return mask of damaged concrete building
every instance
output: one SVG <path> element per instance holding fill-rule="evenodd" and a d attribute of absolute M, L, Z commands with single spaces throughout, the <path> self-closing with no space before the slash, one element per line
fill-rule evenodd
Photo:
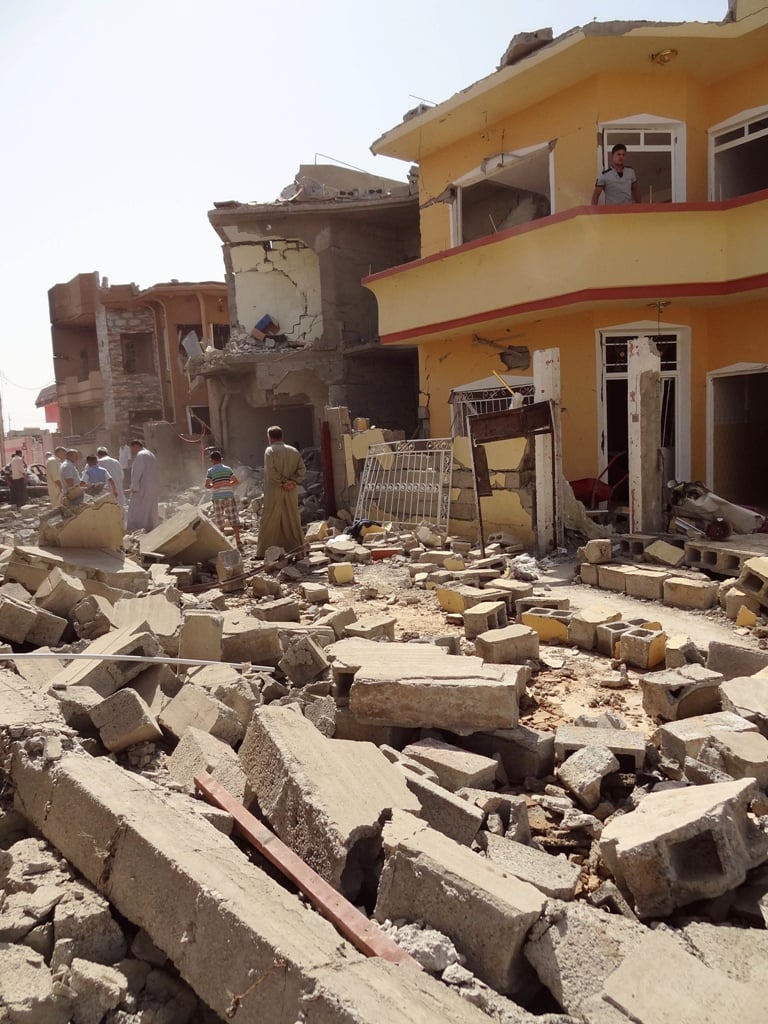
<path fill-rule="evenodd" d="M 133 284 L 111 285 L 96 272 L 82 274 L 49 290 L 49 301 L 60 435 L 65 443 L 92 448 L 103 443 L 115 450 L 130 437 L 142 433 L 145 421 L 167 421 L 176 432 L 199 434 L 210 429 L 206 382 L 191 377 L 187 371 L 190 356 L 202 350 L 202 346 L 223 346 L 229 334 L 226 286 L 218 282 L 188 283 L 173 281 L 142 289 Z"/>
<path fill-rule="evenodd" d="M 207 381 L 211 402 L 212 427 L 218 440 L 232 456 L 249 465 L 261 465 L 266 429 L 273 421 L 281 422 L 290 441 L 300 447 L 320 444 L 320 425 L 326 406 L 348 405 L 354 416 L 365 416 L 380 427 L 401 429 L 410 437 L 417 427 L 417 363 L 415 350 L 393 350 L 380 347 L 375 299 L 360 283 L 365 275 L 414 259 L 419 253 L 418 203 L 416 186 L 340 167 L 314 165 L 301 167 L 294 183 L 285 189 L 276 203 L 217 202 L 208 217 L 222 241 L 232 327 L 231 341 L 220 351 L 207 351 L 193 361 L 192 370 Z"/>

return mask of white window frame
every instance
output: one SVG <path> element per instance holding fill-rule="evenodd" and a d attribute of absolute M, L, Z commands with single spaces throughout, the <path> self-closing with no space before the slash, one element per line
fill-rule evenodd
<path fill-rule="evenodd" d="M 762 131 L 751 136 L 745 135 L 743 139 L 715 146 L 715 136 L 742 126 L 746 127 L 750 122 L 768 117 L 768 104 L 763 106 L 747 109 L 707 129 L 708 141 L 708 195 L 710 201 L 718 201 L 715 192 L 715 159 L 716 153 L 731 148 L 735 148 L 751 138 L 759 138 L 768 134 L 768 129 Z"/>
<path fill-rule="evenodd" d="M 496 154 L 483 160 L 481 164 L 453 181 L 448 188 L 451 193 L 450 244 L 453 248 L 463 243 L 462 202 L 462 190 L 485 180 L 492 180 L 495 173 L 510 165 L 515 160 L 525 160 L 539 154 L 548 148 L 548 162 L 550 214 L 555 213 L 554 149 L 557 141 L 553 140 L 516 150 Z"/>
<path fill-rule="evenodd" d="M 762 373 L 768 373 L 768 363 L 741 362 L 715 369 L 706 373 L 706 484 L 711 490 L 714 485 L 714 381 L 718 378 L 751 375 Z"/>
<path fill-rule="evenodd" d="M 686 162 L 687 140 L 687 127 L 685 122 L 653 114 L 637 114 L 625 118 L 598 123 L 598 131 L 596 151 L 597 175 L 607 166 L 602 148 L 603 135 L 607 131 L 670 131 L 672 135 L 671 158 L 672 203 L 686 202 L 686 188 L 687 166 Z M 666 146 L 652 146 L 642 147 L 646 152 L 667 152 Z M 632 146 L 629 146 L 631 163 Z"/>
<path fill-rule="evenodd" d="M 604 326 L 595 331 L 597 394 L 598 401 L 596 446 L 598 455 L 598 475 L 605 470 L 608 462 L 607 450 L 603 449 L 602 441 L 607 434 L 606 383 L 609 375 L 611 379 L 623 379 L 623 374 L 606 374 L 604 339 L 616 335 L 654 338 L 658 334 L 677 335 L 677 371 L 662 371 L 662 379 L 676 379 L 675 436 L 675 478 L 682 480 L 690 480 L 691 464 L 691 388 L 690 375 L 691 353 L 691 331 L 690 326 L 650 320 L 643 320 L 624 324 Z"/>

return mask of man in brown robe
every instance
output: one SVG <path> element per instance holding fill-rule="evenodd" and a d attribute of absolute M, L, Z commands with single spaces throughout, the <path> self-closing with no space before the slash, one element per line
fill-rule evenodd
<path fill-rule="evenodd" d="M 298 504 L 297 486 L 305 477 L 306 467 L 297 449 L 283 442 L 282 428 L 274 425 L 268 429 L 269 446 L 265 449 L 264 474 L 265 500 L 259 531 L 256 557 L 263 557 L 267 549 L 272 546 L 283 547 L 288 554 L 304 552 L 304 534 Z"/>

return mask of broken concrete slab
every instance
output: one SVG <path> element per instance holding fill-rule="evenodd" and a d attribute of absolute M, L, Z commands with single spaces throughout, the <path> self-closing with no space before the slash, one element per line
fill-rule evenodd
<path fill-rule="evenodd" d="M 72 660 L 69 665 L 54 676 L 51 681 L 52 686 L 82 685 L 91 687 L 105 699 L 138 675 L 146 666 L 139 662 L 120 662 L 103 660 L 95 656 L 102 654 L 156 657 L 161 653 L 161 647 L 153 633 L 147 630 L 135 630 L 130 626 L 110 632 L 91 642 L 87 653 L 94 658 Z"/>
<path fill-rule="evenodd" d="M 91 710 L 90 716 L 93 723 L 99 731 L 101 740 L 106 749 L 115 753 L 125 750 L 137 743 L 162 739 L 162 731 L 146 703 L 134 689 L 126 687 L 117 691 Z"/>
<path fill-rule="evenodd" d="M 433 828 L 462 845 L 469 846 L 476 837 L 484 819 L 484 812 L 478 807 L 425 777 L 411 771 L 406 760 L 394 762 L 399 765 L 405 776 L 408 787 L 418 800 L 421 806 L 421 817 Z"/>
<path fill-rule="evenodd" d="M 643 733 L 635 730 L 566 725 L 561 725 L 556 730 L 554 742 L 555 759 L 562 762 L 572 753 L 585 747 L 605 747 L 612 752 L 617 759 L 623 771 L 639 771 L 642 767 L 645 757 L 645 737 Z"/>
<path fill-rule="evenodd" d="M 498 768 L 497 762 L 491 758 L 476 754 L 434 738 L 427 738 L 405 746 L 403 752 L 404 756 L 424 765 L 435 773 L 441 786 L 451 792 L 467 787 L 481 789 L 492 789 Z"/>
<path fill-rule="evenodd" d="M 9 597 L 0 597 L 0 638 L 15 644 L 23 644 L 36 621 L 36 610 L 33 606 Z"/>
<path fill-rule="evenodd" d="M 179 691 L 163 708 L 158 715 L 158 723 L 178 740 L 182 739 L 187 729 L 191 727 L 207 732 L 234 747 L 243 737 L 243 726 L 237 713 L 203 689 L 188 682 Z"/>
<path fill-rule="evenodd" d="M 479 732 L 468 735 L 462 741 L 467 748 L 490 757 L 498 756 L 510 783 L 522 783 L 526 777 L 539 778 L 552 774 L 554 770 L 554 733 L 544 730 L 536 730 L 526 726 L 518 725 L 513 729 L 497 730 L 493 732 Z"/>
<path fill-rule="evenodd" d="M 705 742 L 698 753 L 698 760 L 724 773 L 734 779 L 754 778 L 763 790 L 768 790 L 768 738 L 756 732 L 715 731 Z"/>
<path fill-rule="evenodd" d="M 637 914 L 643 918 L 666 915 L 676 908 L 704 898 L 717 896 L 741 884 L 749 870 L 764 861 L 768 853 L 768 838 L 748 813 L 750 803 L 759 792 L 753 779 L 654 792 L 642 799 L 636 810 L 613 819 L 605 826 L 599 841 L 601 854 L 617 883 L 632 893 Z"/>
<path fill-rule="evenodd" d="M 733 713 L 754 724 L 764 736 L 768 737 L 768 678 L 759 676 L 749 676 L 732 678 L 721 684 L 719 689 L 723 710 Z"/>
<path fill-rule="evenodd" d="M 223 611 L 222 657 L 225 662 L 262 664 L 276 666 L 283 653 L 276 624 L 263 622 L 250 616 L 245 609 L 237 608 Z"/>
<path fill-rule="evenodd" d="M 18 674 L 35 689 L 46 690 L 50 687 L 52 680 L 59 670 L 65 666 L 66 662 L 54 657 L 48 658 L 17 658 L 14 664 Z M 43 646 L 35 653 L 42 654 L 52 654 L 51 647 Z"/>
<path fill-rule="evenodd" d="M 68 626 L 67 620 L 41 608 L 37 608 L 35 620 L 27 634 L 25 642 L 38 647 L 59 644 Z"/>
<path fill-rule="evenodd" d="M 232 549 L 232 544 L 197 506 L 182 505 L 176 513 L 153 530 L 140 537 L 139 544 L 142 554 L 151 553 L 161 555 L 172 563 L 194 564 L 198 562 L 215 561 L 217 555 L 220 551 Z"/>
<path fill-rule="evenodd" d="M 60 988 L 54 989 L 53 977 L 42 955 L 24 946 L 1 942 L 0 947 L 0 1004 L 8 1015 L 9 1024 L 66 1024 L 71 1020 L 72 998 L 62 992 Z"/>
<path fill-rule="evenodd" d="M 55 567 L 49 574 L 35 593 L 34 598 L 36 605 L 58 616 L 65 618 L 69 616 L 73 609 L 86 595 L 84 584 L 80 578 L 64 571 L 61 567 Z"/>
<path fill-rule="evenodd" d="M 104 635 L 116 626 L 113 620 L 113 605 L 105 598 L 95 594 L 87 596 L 71 609 L 70 618 L 78 638 L 92 640 Z"/>
<path fill-rule="evenodd" d="M 720 711 L 719 685 L 724 677 L 720 674 L 695 663 L 676 669 L 669 669 L 644 674 L 640 679 L 644 710 L 649 717 L 658 721 L 666 722 Z"/>
<path fill-rule="evenodd" d="M 721 673 L 726 680 L 753 675 L 762 669 L 768 667 L 768 652 L 761 650 L 754 650 L 734 644 L 729 644 L 718 641 L 710 641 L 706 665 L 708 669 Z"/>
<path fill-rule="evenodd" d="M 218 1016 L 226 1017 L 234 993 L 241 993 L 237 1016 L 246 1024 L 267 1020 L 295 1020 L 307 996 L 318 1021 L 336 1019 L 354 1005 L 358 1024 L 390 1024 L 396 1011 L 405 1024 L 481 1024 L 487 1018 L 428 976 L 363 958 L 329 924 L 252 863 L 227 838 L 203 820 L 179 811 L 155 786 L 126 773 L 107 759 L 68 755 L 48 771 L 19 752 L 13 765 L 17 799 L 26 816 L 94 884 L 98 884 L 118 911 L 144 928 L 155 945 L 170 957 L 185 979 Z M 169 915 L 164 894 L 175 893 L 174 913 Z"/>
<path fill-rule="evenodd" d="M 38 540 L 39 545 L 57 548 L 91 548 L 109 551 L 119 551 L 124 537 L 123 511 L 110 495 L 103 495 L 74 507 L 70 506 L 66 511 L 58 509 L 46 516 L 41 516 Z"/>
<path fill-rule="evenodd" d="M 565 761 L 558 767 L 557 774 L 560 781 L 576 798 L 587 811 L 593 811 L 601 801 L 601 785 L 604 778 L 608 775 L 619 770 L 619 762 L 608 747 L 590 745 L 582 748 L 569 755 Z"/>
<path fill-rule="evenodd" d="M 756 731 L 756 726 L 739 715 L 724 711 L 705 715 L 697 716 L 663 725 L 652 735 L 651 740 L 661 751 L 662 755 L 682 765 L 687 757 L 696 759 L 703 745 L 713 734 L 724 732 Z"/>
<path fill-rule="evenodd" d="M 197 660 L 220 661 L 222 656 L 223 634 L 223 616 L 216 612 L 197 610 L 184 611 L 178 639 L 178 657 L 184 659 L 188 658 Z"/>
<path fill-rule="evenodd" d="M 234 798 L 246 805 L 251 801 L 252 795 L 247 779 L 236 754 L 229 745 L 206 732 L 190 726 L 185 731 L 179 743 L 167 762 L 167 768 L 172 777 L 189 791 L 194 793 L 194 777 L 207 771 L 214 779 L 224 785 Z"/>
<path fill-rule="evenodd" d="M 330 664 L 323 649 L 308 636 L 300 636 L 287 647 L 283 656 L 277 665 L 295 687 L 302 687 L 310 683 L 322 675 L 328 668 Z"/>
<path fill-rule="evenodd" d="M 534 886 L 510 876 L 499 866 L 414 819 L 399 814 L 384 829 L 384 844 L 387 857 L 381 877 L 374 916 L 378 920 L 391 919 L 421 920 L 451 938 L 472 972 L 500 992 L 513 994 L 525 988 L 527 979 L 522 956 L 522 947 L 527 933 L 542 911 L 546 899 Z M 445 899 L 446 885 L 454 898 Z"/>
<path fill-rule="evenodd" d="M 100 550 L 89 548 L 53 548 L 30 546 L 14 547 L 5 568 L 6 579 L 19 581 L 33 593 L 39 588 L 52 569 L 58 567 L 81 578 L 88 593 L 90 581 L 112 588 L 136 593 L 146 589 L 149 578 L 147 572 L 121 552 Z"/>
<path fill-rule="evenodd" d="M 370 724 L 444 728 L 458 734 L 497 728 L 508 728 L 517 725 L 518 700 L 528 678 L 527 668 L 483 665 L 479 657 L 449 657 L 444 649 L 433 646 L 387 643 L 384 657 L 381 645 L 374 641 L 350 638 L 331 645 L 326 652 L 332 663 L 336 693 L 341 703 L 349 693 L 350 710 L 359 721 Z"/>
<path fill-rule="evenodd" d="M 178 639 L 182 619 L 180 605 L 180 594 L 174 587 L 166 591 L 118 600 L 114 606 L 112 616 L 117 629 L 131 628 L 137 630 L 143 625 L 151 625 L 152 632 L 157 638 L 164 652 L 174 658 L 178 653 Z"/>
<path fill-rule="evenodd" d="M 692 921 L 680 930 L 687 944 L 695 950 L 697 956 L 707 966 L 726 975 L 734 981 L 763 984 L 765 979 L 765 966 L 768 961 L 768 931 L 699 921 Z"/>
<path fill-rule="evenodd" d="M 578 865 L 571 864 L 564 855 L 554 856 L 544 851 L 483 830 L 478 837 L 478 843 L 487 858 L 518 879 L 533 885 L 547 896 L 567 901 L 574 898 L 579 879 L 580 869 Z"/>
<path fill-rule="evenodd" d="M 275 833 L 327 881 L 351 899 L 357 897 L 380 852 L 381 824 L 396 807 L 418 815 L 420 806 L 416 797 L 409 791 L 402 773 L 372 744 L 327 739 L 315 727 L 292 708 L 273 705 L 256 709 L 240 750 L 240 760 L 264 816 Z"/>

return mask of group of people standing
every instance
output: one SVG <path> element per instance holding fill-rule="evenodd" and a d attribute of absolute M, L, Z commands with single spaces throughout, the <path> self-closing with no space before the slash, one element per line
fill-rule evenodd
<path fill-rule="evenodd" d="M 110 456 L 108 449 L 102 446 L 88 456 L 83 470 L 78 469 L 82 454 L 76 449 L 58 446 L 53 453 L 47 453 L 46 474 L 49 497 L 53 507 L 72 507 L 79 504 L 88 489 L 110 493 L 124 510 L 127 502 L 126 527 L 129 531 L 141 529 L 148 531 L 158 526 L 159 476 L 156 458 L 140 440 L 133 440 L 128 447 L 130 457 L 124 457 L 122 461 Z"/>

